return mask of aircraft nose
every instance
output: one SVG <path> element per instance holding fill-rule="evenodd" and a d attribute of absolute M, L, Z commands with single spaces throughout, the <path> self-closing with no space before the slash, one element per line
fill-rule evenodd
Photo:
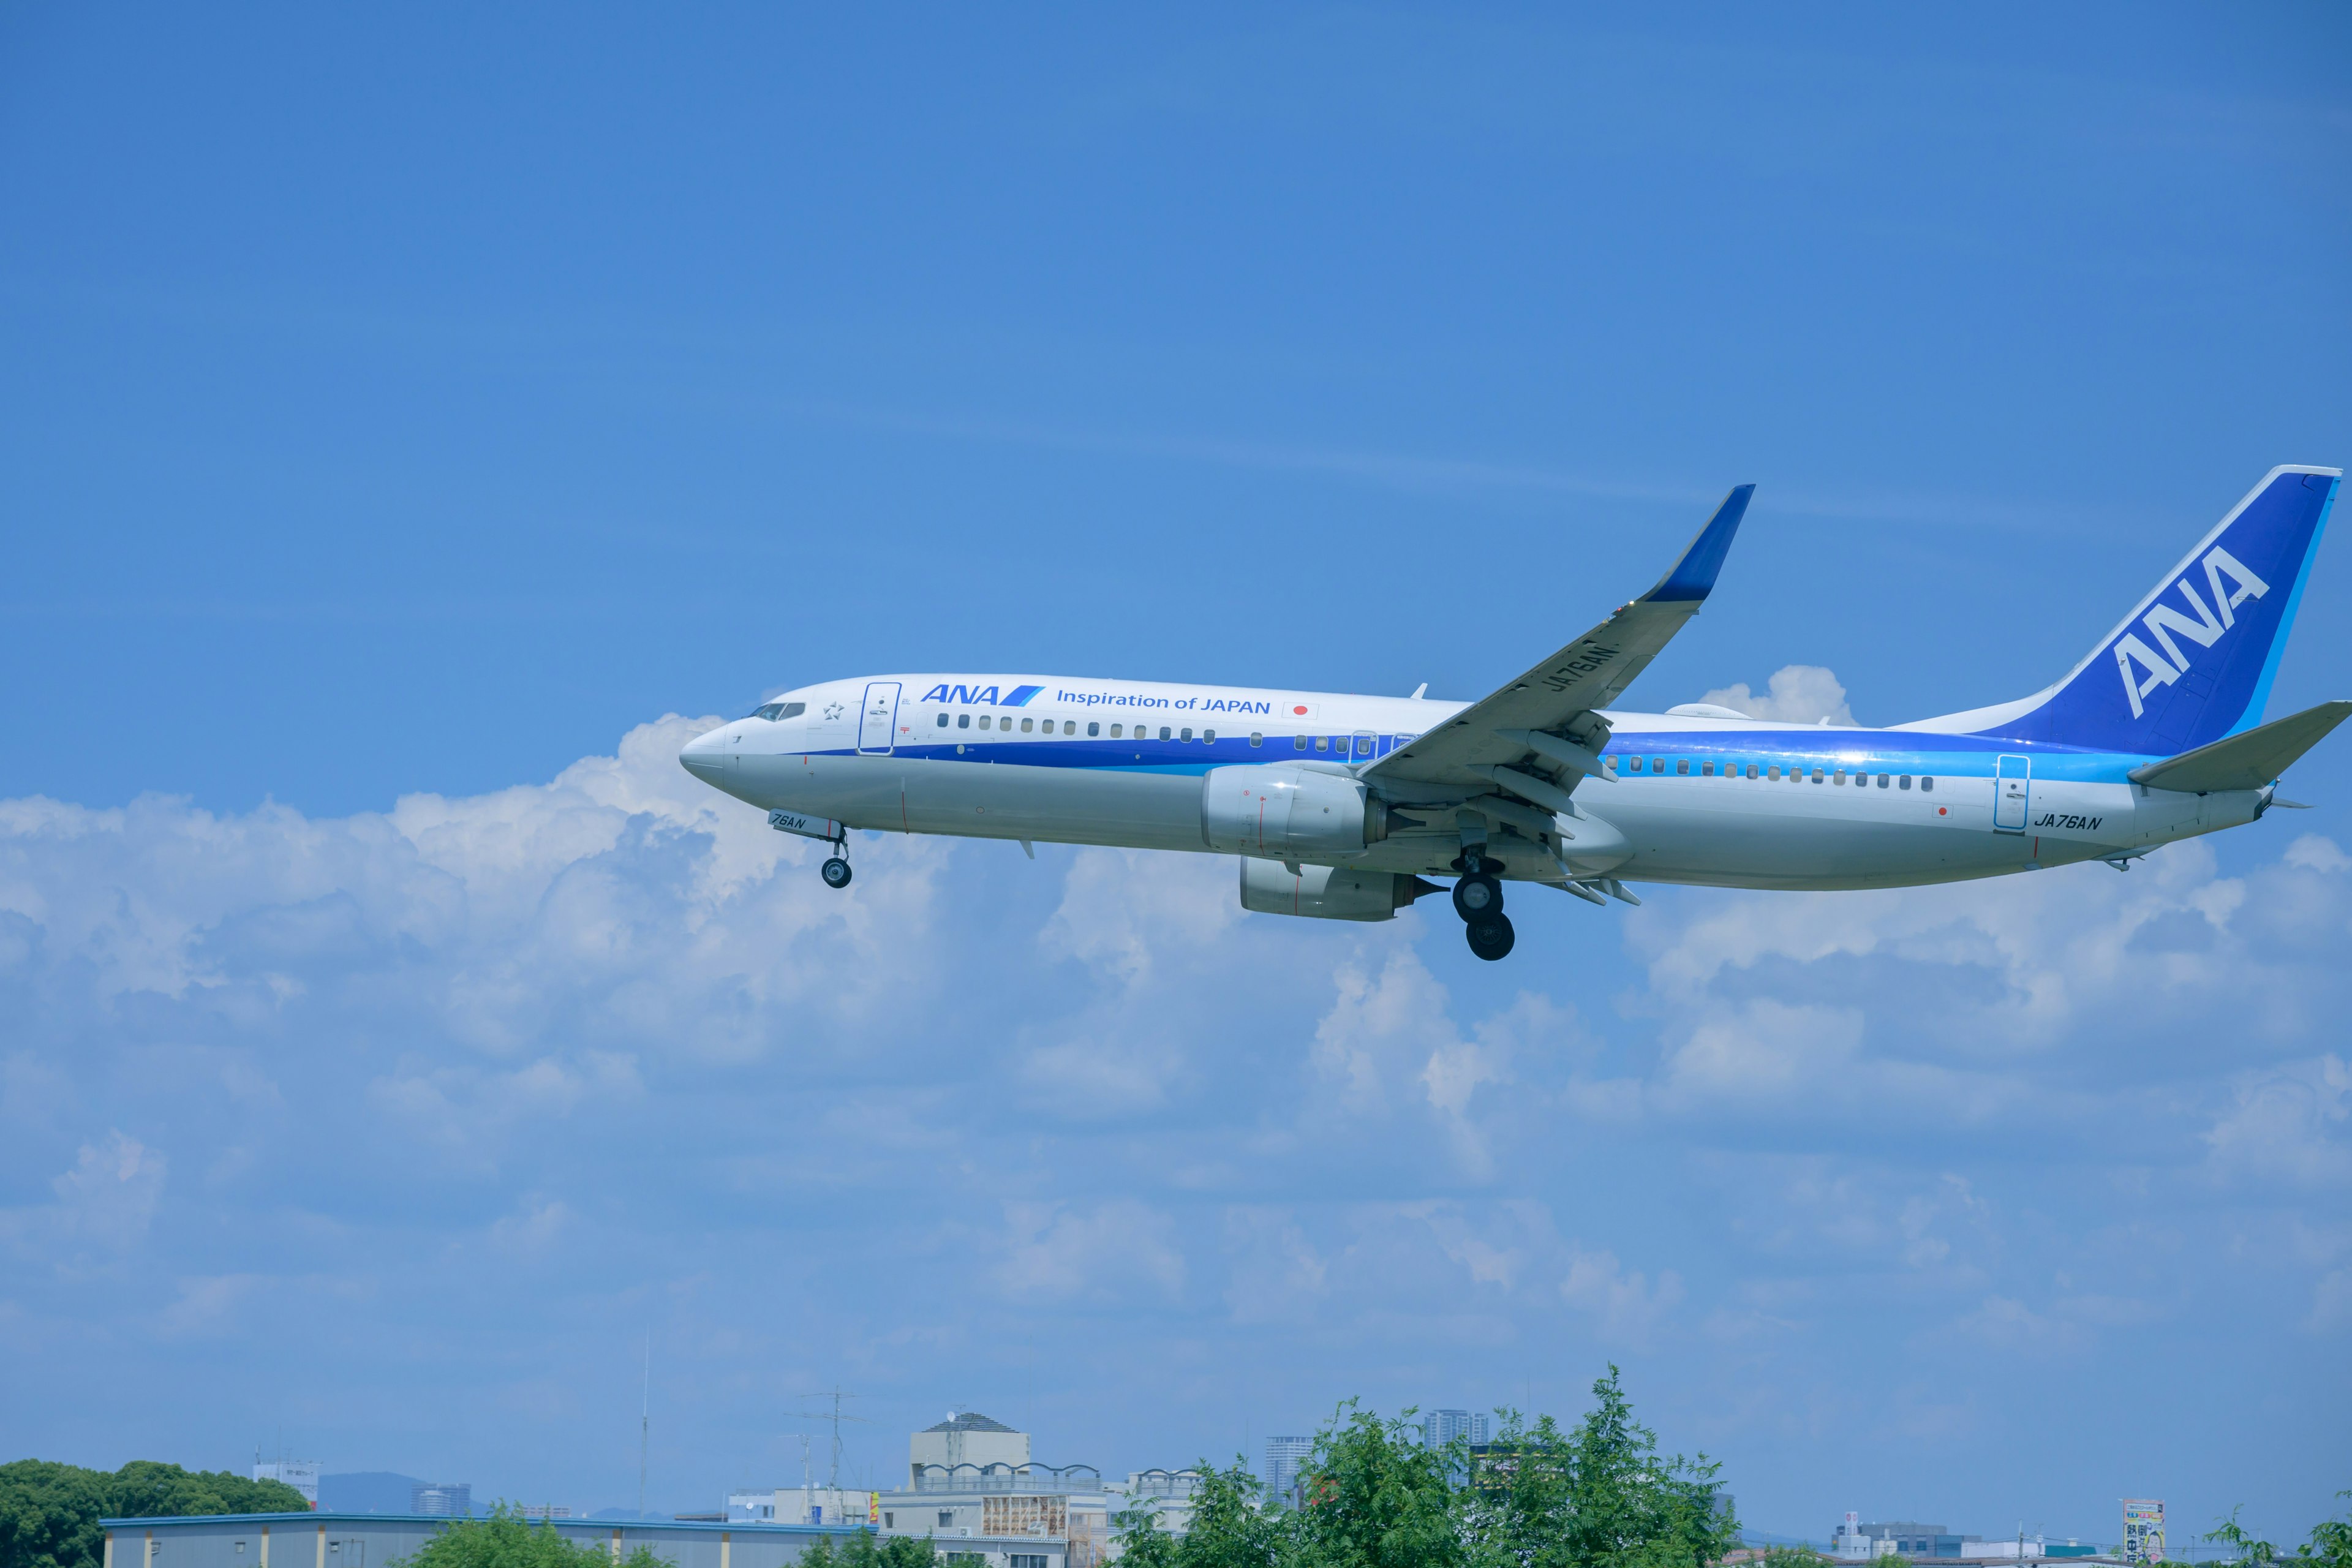
<path fill-rule="evenodd" d="M 724 726 L 690 740 L 679 752 L 679 762 L 689 773 L 706 780 L 715 780 L 725 772 L 729 760 L 725 743 L 728 737 Z"/>

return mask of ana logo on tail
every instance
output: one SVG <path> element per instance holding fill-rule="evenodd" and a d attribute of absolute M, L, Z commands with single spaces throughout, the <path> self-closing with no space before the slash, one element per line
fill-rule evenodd
<path fill-rule="evenodd" d="M 2189 660 L 2174 638 L 2175 632 L 2200 647 L 2210 647 L 2235 624 L 2234 607 L 2249 598 L 2259 598 L 2270 591 L 2267 584 L 2218 544 L 2207 552 L 2202 561 L 2214 608 L 2210 608 L 2186 575 L 2175 584 L 2199 618 L 2192 621 L 2178 609 L 2158 600 L 2140 622 L 2164 650 L 2160 655 L 2135 634 L 2127 633 L 2116 643 L 2114 650 L 2132 715 L 2136 720 L 2144 714 L 2144 699 L 2159 685 L 2168 685 L 2189 672 Z M 2147 673 L 2144 682 L 2134 672 L 2135 662 Z"/>

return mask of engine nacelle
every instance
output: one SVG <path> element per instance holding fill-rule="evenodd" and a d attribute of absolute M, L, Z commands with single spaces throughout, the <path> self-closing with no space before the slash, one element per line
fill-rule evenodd
<path fill-rule="evenodd" d="M 1210 770 L 1203 779 L 1202 801 L 1202 836 L 1211 849 L 1282 859 L 1360 850 L 1387 837 L 1388 812 L 1384 805 L 1370 799 L 1364 785 L 1349 775 L 1291 764 L 1223 766 Z"/>
<path fill-rule="evenodd" d="M 1395 912 L 1425 893 L 1443 890 L 1435 884 L 1412 875 L 1302 864 L 1296 874 L 1280 862 L 1245 856 L 1240 859 L 1240 900 L 1245 910 L 1316 918 L 1377 921 L 1393 919 Z"/>

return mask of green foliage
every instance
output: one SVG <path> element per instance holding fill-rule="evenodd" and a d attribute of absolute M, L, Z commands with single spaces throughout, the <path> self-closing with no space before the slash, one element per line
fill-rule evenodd
<path fill-rule="evenodd" d="M 819 1537 L 805 1548 L 800 1561 L 800 1568 L 934 1568 L 935 1559 L 931 1538 L 895 1537 L 878 1542 L 874 1534 L 862 1531 L 835 1542 L 834 1537 Z"/>
<path fill-rule="evenodd" d="M 2352 1510 L 2347 1510 L 2347 1517 L 2328 1520 L 2316 1526 L 2304 1547 L 2300 1548 L 2294 1561 L 2299 1568 L 2313 1564 L 2316 1568 L 2352 1568 Z M 2336 1493 L 2340 1500 L 2352 1500 L 2352 1489 Z"/>
<path fill-rule="evenodd" d="M 2239 1522 L 2240 1506 L 2232 1509 L 2229 1516 L 2218 1521 L 2215 1529 L 2205 1535 L 2205 1542 L 2225 1544 L 2231 1549 L 2233 1555 L 2229 1561 L 2239 1568 L 2264 1568 L 2277 1560 L 2277 1550 L 2272 1542 L 2257 1539 L 2242 1529 Z"/>
<path fill-rule="evenodd" d="M 439 1529 L 412 1557 L 393 1560 L 385 1568 L 612 1568 L 610 1548 L 601 1542 L 572 1540 L 543 1520 L 535 1525 L 502 1502 L 485 1519 L 457 1519 Z M 670 1568 L 667 1562 L 641 1544 L 621 1560 L 623 1568 Z"/>
<path fill-rule="evenodd" d="M 30 1459 L 0 1466 L 0 1568 L 89 1568 L 101 1554 L 103 1534 L 96 1521 L 104 1515 L 103 1489 L 108 1475 L 73 1466 Z"/>
<path fill-rule="evenodd" d="M 1384 1423 L 1350 1404 L 1340 1407 L 1301 1472 L 1302 1504 L 1293 1511 L 1266 1508 L 1257 1483 L 1239 1463 L 1223 1471 L 1203 1463 L 1190 1530 L 1181 1540 L 1166 1534 L 1150 1508 L 1136 1508 L 1116 1516 L 1123 1542 L 1122 1568 L 1703 1568 L 1719 1562 L 1737 1542 L 1737 1523 L 1715 1494 L 1716 1465 L 1658 1454 L 1654 1434 L 1635 1421 L 1614 1367 L 1594 1385 L 1595 1407 L 1570 1430 L 1544 1416 L 1530 1426 L 1507 1410 L 1498 1440 L 1474 1457 L 1466 1441 L 1432 1449 L 1402 1420 Z M 1825 1568 L 1826 1559 L 1809 1552 L 1775 1559 L 1772 1568 Z"/>
<path fill-rule="evenodd" d="M 1548 1415 L 1528 1428 L 1516 1411 L 1505 1411 L 1498 1438 L 1480 1458 L 1467 1489 L 1474 1500 L 1464 1514 L 1474 1568 L 1695 1568 L 1719 1561 L 1737 1542 L 1737 1524 L 1728 1509 L 1717 1507 L 1715 1482 L 1720 1468 L 1704 1458 L 1659 1456 L 1654 1432 L 1635 1421 L 1615 1365 L 1593 1384 L 1594 1406 L 1570 1432 L 1562 1433 Z M 1775 1568 L 1811 1568 L 1823 1559 L 1811 1553 Z"/>
<path fill-rule="evenodd" d="M 1266 1568 L 1287 1560 L 1280 1555 L 1286 1547 L 1287 1516 L 1266 1510 L 1261 1484 L 1238 1455 L 1232 1468 L 1221 1471 L 1203 1460 L 1198 1465 L 1202 1479 L 1193 1498 L 1191 1525 L 1183 1541 L 1181 1568 Z"/>
<path fill-rule="evenodd" d="M 1790 1546 L 1775 1545 L 1768 1548 L 1760 1563 L 1761 1568 L 1832 1568 L 1832 1560 L 1825 1554 L 1807 1545 Z M 1910 1568 L 1909 1560 L 1890 1555 L 1870 1559 L 1873 1568 Z"/>
<path fill-rule="evenodd" d="M 1387 1423 L 1349 1403 L 1318 1437 L 1312 1458 L 1301 1473 L 1304 1504 L 1293 1516 L 1292 1559 L 1305 1568 L 1443 1568 L 1465 1563 L 1463 1532 L 1457 1528 L 1451 1449 L 1433 1449 L 1417 1441 L 1402 1418 Z"/>
<path fill-rule="evenodd" d="M 278 1481 L 252 1481 L 227 1472 L 191 1472 L 176 1465 L 136 1460 L 111 1473 L 40 1460 L 23 1460 L 0 1467 L 0 1568 L 94 1568 L 102 1557 L 103 1533 L 97 1521 L 105 1517 L 141 1518 L 307 1510 L 309 1505 L 297 1490 Z"/>

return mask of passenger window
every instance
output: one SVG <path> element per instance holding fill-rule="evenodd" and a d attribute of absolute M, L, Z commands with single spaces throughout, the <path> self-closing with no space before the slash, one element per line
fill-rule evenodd
<path fill-rule="evenodd" d="M 948 727 L 950 721 L 950 716 L 946 712 L 942 711 L 938 716 L 937 723 L 939 727 L 943 728 Z"/>
<path fill-rule="evenodd" d="M 1193 731 L 1189 727 L 1185 727 L 1181 731 L 1180 741 L 1184 743 L 1190 743 L 1193 738 Z"/>
<path fill-rule="evenodd" d="M 1769 778 L 1772 780 L 1779 780 L 1781 776 L 1781 769 L 1777 765 L 1773 765 L 1769 768 Z"/>
<path fill-rule="evenodd" d="M 1315 738 L 1314 748 L 1318 752 L 1328 752 L 1330 747 L 1329 738 L 1326 736 L 1319 736 Z"/>
<path fill-rule="evenodd" d="M 1846 782 L 1846 771 L 1842 767 L 1835 769 L 1831 781 L 1835 784 L 1842 785 Z"/>
<path fill-rule="evenodd" d="M 1249 738 L 1249 744 L 1254 748 L 1262 747 L 1264 739 L 1263 732 L 1252 732 Z"/>
<path fill-rule="evenodd" d="M 1919 786 L 1923 793 L 1932 791 L 1934 784 L 1933 776 L 1922 776 L 1919 782 Z"/>
<path fill-rule="evenodd" d="M 992 724 L 992 716 L 984 713 L 979 716 L 979 728 L 984 731 L 989 730 Z"/>
<path fill-rule="evenodd" d="M 1204 743 L 1213 743 L 1216 739 L 1216 731 L 1213 730 L 1204 730 L 1202 739 Z"/>
<path fill-rule="evenodd" d="M 1302 752 L 1307 750 L 1308 746 L 1308 737 L 1303 734 L 1294 736 L 1294 750 Z"/>
<path fill-rule="evenodd" d="M 1811 781 L 1817 784 L 1824 783 L 1824 770 L 1817 765 L 1811 772 Z"/>
<path fill-rule="evenodd" d="M 1877 775 L 1876 782 L 1877 787 L 1883 789 L 1890 787 L 1891 780 L 1891 774 L 1882 773 Z"/>
<path fill-rule="evenodd" d="M 968 713 L 959 714 L 957 720 L 957 728 L 961 729 L 969 729 L 971 725 L 971 715 Z"/>
<path fill-rule="evenodd" d="M 1111 738 L 1120 738 L 1123 731 L 1122 724 L 1114 721 L 1109 727 L 1109 734 Z"/>
<path fill-rule="evenodd" d="M 1089 721 L 1087 725 L 1087 733 L 1091 738 L 1100 736 L 1101 727 L 1099 721 Z"/>
<path fill-rule="evenodd" d="M 1024 717 L 1021 721 L 1021 729 L 1023 732 L 1031 732 L 1034 728 L 1034 719 Z"/>
<path fill-rule="evenodd" d="M 1678 776 L 1689 774 L 1691 766 L 1689 759 L 1678 759 L 1676 765 L 1676 773 Z"/>
<path fill-rule="evenodd" d="M 1701 772 L 1701 776 L 1714 776 L 1716 764 L 1711 761 L 1702 762 Z"/>
<path fill-rule="evenodd" d="M 1161 725 L 1159 730 L 1159 739 L 1165 742 L 1171 739 L 1171 730 L 1170 726 Z"/>
<path fill-rule="evenodd" d="M 1076 732 L 1076 721 L 1065 721 L 1063 726 L 1063 732 L 1065 736 L 1074 736 Z"/>
<path fill-rule="evenodd" d="M 1900 775 L 1898 781 L 1898 788 L 1908 791 L 1912 786 L 1913 781 L 1911 775 Z"/>

